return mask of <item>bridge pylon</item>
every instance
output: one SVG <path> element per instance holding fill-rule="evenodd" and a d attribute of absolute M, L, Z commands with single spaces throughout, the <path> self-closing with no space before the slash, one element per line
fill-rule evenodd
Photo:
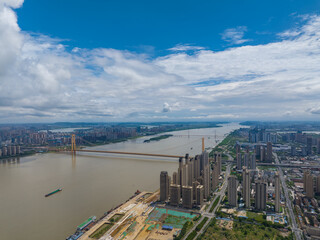
<path fill-rule="evenodd" d="M 76 152 L 76 145 L 75 134 L 72 134 L 71 137 L 71 151 L 74 155 Z"/>
<path fill-rule="evenodd" d="M 205 148 L 204 137 L 202 137 L 202 152 L 206 151 L 205 150 Z"/>

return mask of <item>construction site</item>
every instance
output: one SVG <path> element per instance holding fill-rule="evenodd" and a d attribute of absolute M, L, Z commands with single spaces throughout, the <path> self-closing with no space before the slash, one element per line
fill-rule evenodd
<path fill-rule="evenodd" d="M 140 239 L 159 240 L 172 239 L 179 234 L 184 224 L 188 221 L 192 221 L 198 214 L 186 211 L 186 212 L 158 207 L 153 203 L 159 199 L 159 191 L 155 192 L 156 193 L 144 192 L 137 195 L 120 206 L 99 220 L 90 228 L 85 229 L 80 236 L 69 239 L 90 240 L 107 240 L 112 239 L 129 240 Z"/>

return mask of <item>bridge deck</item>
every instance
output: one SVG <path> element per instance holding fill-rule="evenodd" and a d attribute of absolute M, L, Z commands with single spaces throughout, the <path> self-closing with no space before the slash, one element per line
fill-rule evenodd
<path fill-rule="evenodd" d="M 146 153 L 128 152 L 110 151 L 96 150 L 92 150 L 78 149 L 80 150 L 76 150 L 76 152 L 85 152 L 102 153 L 120 154 L 131 155 L 137 155 L 146 156 L 161 157 L 172 158 L 176 158 L 185 157 L 183 156 L 172 155 L 162 154 L 158 154 Z"/>

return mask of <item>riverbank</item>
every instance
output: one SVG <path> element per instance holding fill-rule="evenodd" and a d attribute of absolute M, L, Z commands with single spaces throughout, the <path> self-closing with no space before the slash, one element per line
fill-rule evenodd
<path fill-rule="evenodd" d="M 9 159 L 18 158 L 24 157 L 31 156 L 37 153 L 36 151 L 29 151 L 22 153 L 23 154 L 8 156 L 2 156 L 0 157 L 0 161 L 3 160 Z"/>
<path fill-rule="evenodd" d="M 192 130 L 196 129 L 213 128 L 218 128 L 222 127 L 221 124 L 226 124 L 223 122 L 221 123 L 215 123 L 209 124 L 211 123 L 205 124 L 193 125 L 189 127 L 183 127 L 164 131 L 155 133 L 148 133 L 144 135 L 142 135 L 131 137 L 121 139 L 113 140 L 102 142 L 86 144 L 81 145 L 81 146 L 88 147 L 93 146 L 91 147 L 116 143 L 123 142 L 130 140 L 136 139 L 148 136 L 152 136 L 160 134 L 173 132 L 177 131 Z M 169 135 L 174 136 L 171 134 L 166 134 Z M 160 140 L 164 139 L 166 138 L 162 138 Z"/>
<path fill-rule="evenodd" d="M 244 130 L 241 128 L 236 130 L 235 130 L 228 134 L 219 144 L 215 146 L 209 154 L 210 157 L 213 157 L 213 153 L 216 152 L 221 152 L 223 155 L 226 152 L 232 156 L 234 158 L 236 158 L 236 154 L 234 146 L 238 141 L 245 142 L 247 141 L 247 138 L 243 136 L 242 131 Z"/>

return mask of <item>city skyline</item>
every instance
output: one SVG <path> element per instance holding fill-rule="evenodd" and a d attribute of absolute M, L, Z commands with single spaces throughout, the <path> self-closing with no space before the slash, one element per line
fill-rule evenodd
<path fill-rule="evenodd" d="M 194 1 L 156 4 L 147 4 L 143 1 L 134 4 L 124 1 L 117 3 L 95 3 L 69 1 L 63 2 L 41 3 L 37 0 L 5 0 L 0 2 L 0 74 L 1 78 L 0 85 L 0 123 L 18 123 L 70 121 L 117 122 L 145 121 L 230 121 L 257 120 L 318 120 L 320 109 L 318 92 L 320 88 L 319 70 L 320 54 L 319 50 L 320 26 L 319 3 L 312 1 L 301 3 L 289 1 L 264 3 L 264 10 L 252 1 L 242 5 L 232 1 L 224 4 L 205 1 L 198 3 Z"/>

